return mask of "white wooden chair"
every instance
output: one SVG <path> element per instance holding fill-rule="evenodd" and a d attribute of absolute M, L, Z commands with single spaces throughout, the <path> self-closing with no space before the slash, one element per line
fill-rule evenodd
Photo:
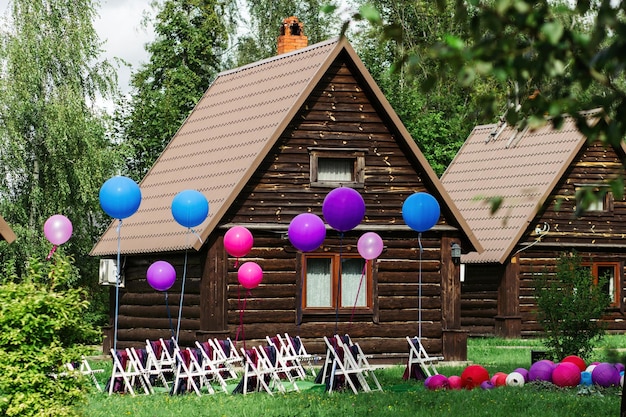
<path fill-rule="evenodd" d="M 132 362 L 131 368 L 136 370 L 140 374 L 140 378 L 143 386 L 147 388 L 150 394 L 155 394 L 150 380 L 150 374 L 144 365 L 147 361 L 147 354 L 146 350 L 138 350 L 133 347 L 126 350 L 129 351 L 129 356 L 128 360 Z"/>
<path fill-rule="evenodd" d="M 144 377 L 144 373 L 139 369 L 137 368 L 136 363 L 130 350 L 128 349 L 115 351 L 114 349 L 111 349 L 111 353 L 113 360 L 113 367 L 111 377 L 108 385 L 108 392 L 110 396 L 114 392 L 127 392 L 134 396 L 136 395 L 133 388 L 138 379 L 145 394 L 150 394 L 150 390 Z"/>
<path fill-rule="evenodd" d="M 296 369 L 300 365 L 286 362 L 280 355 L 277 348 L 272 344 L 265 346 L 258 346 L 257 350 L 259 357 L 259 363 L 258 368 L 263 370 L 269 375 L 270 387 L 275 389 L 282 393 L 289 391 L 300 391 L 296 383 L 296 379 L 304 379 L 304 377 L 300 378 L 300 374 Z M 303 376 L 305 370 L 301 369 L 302 373 Z M 286 379 L 286 385 L 282 383 Z M 296 375 L 294 375 L 294 370 Z"/>
<path fill-rule="evenodd" d="M 211 351 L 210 357 L 212 358 L 213 362 L 221 364 L 222 374 L 225 380 L 231 380 L 239 378 L 235 369 L 236 366 L 243 366 L 243 361 L 237 350 L 229 339 L 220 342 L 218 339 L 208 339 L 206 343 L 209 347 Z M 224 347 L 228 342 L 228 353 Z M 205 346 L 203 342 L 202 346 Z"/>
<path fill-rule="evenodd" d="M 95 375 L 97 373 L 102 373 L 105 371 L 102 369 L 92 369 L 88 361 L 85 356 L 81 356 L 81 361 L 77 362 L 66 363 L 64 367 L 67 371 L 56 374 L 50 374 L 55 378 L 67 376 L 77 373 L 90 378 L 99 392 L 102 392 L 103 390 L 97 379 Z"/>
<path fill-rule="evenodd" d="M 379 382 L 375 374 L 374 370 L 383 368 L 383 366 L 376 366 L 371 365 L 368 358 L 372 357 L 365 354 L 358 343 L 352 341 L 352 339 L 346 334 L 343 339 L 344 344 L 348 347 L 355 357 L 356 361 L 357 367 L 363 370 L 363 374 L 365 378 L 369 378 L 373 382 L 376 387 L 376 390 L 383 391 L 382 387 Z"/>
<path fill-rule="evenodd" d="M 175 366 L 172 357 L 168 358 L 169 354 L 170 353 L 162 351 L 164 350 L 160 341 L 154 341 L 146 340 L 146 347 L 147 359 L 145 367 L 146 371 L 148 374 L 151 382 L 158 380 L 166 389 L 170 388 L 167 376 L 173 376 L 175 371 Z"/>
<path fill-rule="evenodd" d="M 357 395 L 360 388 L 367 392 L 371 391 L 364 375 L 365 371 L 358 366 L 354 355 L 349 346 L 338 335 L 330 339 L 324 336 L 324 340 L 327 348 L 325 363 L 324 362 L 322 380 L 327 382 L 327 391 L 330 393 L 338 388 L 339 380 L 342 376 L 346 383 L 352 390 Z"/>
<path fill-rule="evenodd" d="M 242 357 L 244 360 L 244 373 L 240 385 L 243 390 L 235 392 L 241 392 L 244 396 L 250 391 L 259 391 L 263 390 L 269 394 L 274 395 L 268 383 L 272 377 L 272 373 L 266 368 L 266 364 L 257 348 L 255 347 L 246 350 L 241 348 Z M 278 378 L 278 386 L 283 387 Z M 251 383 L 255 386 L 250 387 Z"/>
<path fill-rule="evenodd" d="M 407 366 L 407 372 L 405 372 L 405 379 L 410 378 L 414 372 L 413 366 L 417 366 L 424 376 L 424 379 L 438 373 L 436 366 L 439 362 L 444 360 L 443 356 L 431 356 L 429 355 L 418 337 L 411 338 L 407 336 L 406 339 L 409 345 L 409 356 Z"/>
<path fill-rule="evenodd" d="M 187 348 L 182 350 L 178 348 L 175 352 L 176 370 L 172 394 L 183 393 L 183 386 L 188 393 L 192 387 L 197 396 L 202 396 L 201 389 L 205 385 L 209 393 L 213 394 L 214 391 L 206 377 L 206 374 L 191 349 Z"/>
<path fill-rule="evenodd" d="M 322 357 L 319 355 L 314 355 L 308 353 L 302 340 L 299 336 L 292 337 L 288 333 L 284 333 L 284 341 L 289 347 L 292 353 L 293 354 L 297 355 L 301 363 L 306 364 L 309 370 L 313 376 L 316 376 L 314 365 L 321 361 Z M 281 337 L 278 334 L 277 337 Z"/>
<path fill-rule="evenodd" d="M 294 377 L 302 380 L 306 379 L 306 372 L 303 367 L 299 356 L 288 342 L 279 335 L 275 337 L 266 337 L 269 346 L 271 346 L 275 349 L 277 366 L 287 373 L 290 380 Z"/>
<path fill-rule="evenodd" d="M 197 351 L 200 355 L 199 365 L 204 372 L 207 380 L 217 382 L 224 393 L 228 393 L 226 381 L 223 374 L 225 374 L 230 377 L 232 371 L 225 362 L 220 359 L 216 359 L 212 349 L 209 343 L 203 344 L 196 341 Z"/>

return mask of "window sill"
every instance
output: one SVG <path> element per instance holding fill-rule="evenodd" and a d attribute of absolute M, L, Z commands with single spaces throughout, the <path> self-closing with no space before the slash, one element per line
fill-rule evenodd
<path fill-rule="evenodd" d="M 310 182 L 310 187 L 329 188 L 347 187 L 352 188 L 364 188 L 364 183 L 360 182 L 344 182 L 324 181 L 320 182 L 320 181 Z"/>

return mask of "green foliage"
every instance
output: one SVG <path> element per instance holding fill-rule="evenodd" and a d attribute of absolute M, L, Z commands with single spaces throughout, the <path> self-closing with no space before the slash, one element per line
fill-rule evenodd
<path fill-rule="evenodd" d="M 133 90 L 130 102 L 121 103 L 117 117 L 117 133 L 124 142 L 127 169 L 130 176 L 137 180 L 142 178 L 194 107 L 221 67 L 230 32 L 232 28 L 226 19 L 233 1 L 219 2 L 215 0 L 168 0 L 161 3 L 153 2 L 158 11 L 154 24 L 156 39 L 146 47 L 151 59 L 130 77 Z"/>
<path fill-rule="evenodd" d="M 78 416 L 75 406 L 84 400 L 84 382 L 82 377 L 69 377 L 53 378 L 51 374 L 58 372 L 63 364 L 79 359 L 81 351 L 76 344 L 95 338 L 95 331 L 83 317 L 88 305 L 85 292 L 79 289 L 67 289 L 77 274 L 70 258 L 55 253 L 54 262 L 44 262 L 34 259 L 30 260 L 27 274 L 17 282 L 5 281 L 0 287 L 0 380 L 0 414 L 8 416 Z"/>
<path fill-rule="evenodd" d="M 563 254 L 559 257 L 554 275 L 545 272 L 536 282 L 535 290 L 538 312 L 538 320 L 543 327 L 546 335 L 546 346 L 555 359 L 559 360 L 569 355 L 578 355 L 583 358 L 589 358 L 595 344 L 604 334 L 604 327 L 599 320 L 610 303 L 610 297 L 604 290 L 605 277 L 600 277 L 599 282 L 595 285 L 589 268 L 582 267 L 579 255 L 575 254 Z"/>

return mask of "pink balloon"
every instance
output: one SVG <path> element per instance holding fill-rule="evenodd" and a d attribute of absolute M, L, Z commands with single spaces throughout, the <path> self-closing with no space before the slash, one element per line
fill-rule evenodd
<path fill-rule="evenodd" d="M 238 272 L 238 281 L 244 288 L 248 289 L 252 289 L 257 287 L 261 283 L 263 275 L 263 271 L 259 265 L 253 262 L 246 262 L 239 267 Z"/>
<path fill-rule="evenodd" d="M 247 255 L 253 246 L 253 237 L 250 231 L 246 228 L 242 226 L 234 226 L 227 231 L 224 236 L 224 246 L 226 250 L 231 256 L 239 258 Z"/>
<path fill-rule="evenodd" d="M 68 241 L 72 234 L 73 229 L 72 224 L 68 218 L 62 215 L 58 214 L 52 216 L 47 219 L 44 225 L 44 234 L 48 241 L 55 245 L 60 245 Z"/>
<path fill-rule="evenodd" d="M 367 232 L 360 237 L 357 244 L 358 252 L 363 258 L 367 260 L 371 260 L 376 258 L 382 253 L 383 247 L 383 242 L 380 236 L 373 232 Z"/>
<path fill-rule="evenodd" d="M 174 267 L 166 261 L 157 261 L 150 265 L 147 271 L 147 280 L 151 287 L 158 291 L 167 291 L 174 284 L 176 277 L 176 273 Z"/>

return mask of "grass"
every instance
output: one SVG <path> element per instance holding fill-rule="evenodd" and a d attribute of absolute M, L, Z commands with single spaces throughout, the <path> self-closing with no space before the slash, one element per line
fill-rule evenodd
<path fill-rule="evenodd" d="M 621 392 L 620 388 L 578 388 L 562 389 L 548 383 L 530 383 L 522 387 L 501 387 L 493 390 L 431 391 L 425 389 L 421 381 L 402 381 L 403 366 L 399 365 L 376 372 L 385 392 L 355 394 L 348 392 L 341 392 L 328 395 L 320 385 L 299 393 L 270 396 L 264 393 L 255 393 L 244 396 L 222 394 L 198 396 L 194 395 L 171 396 L 165 393 L 148 396 L 108 395 L 95 392 L 89 394 L 88 401 L 81 409 L 85 415 L 92 417 L 117 416 L 155 417 L 181 415 L 188 417 L 197 416 L 271 416 L 275 417 L 312 416 L 327 417 L 346 416 L 418 416 L 423 417 L 438 416 L 482 416 L 497 417 L 522 416 L 526 417 L 615 416 L 619 415 Z M 528 368 L 530 364 L 530 350 L 543 348 L 540 340 L 506 340 L 491 338 L 487 339 L 470 339 L 468 343 L 468 358 L 471 362 L 485 366 L 492 376 L 495 372 L 509 372 L 518 367 Z M 602 341 L 591 360 L 604 361 L 612 351 L 626 345 L 626 336 L 608 336 Z M 442 366 L 437 369 L 444 375 L 459 375 L 466 365 Z M 110 374 L 110 363 L 107 369 Z"/>

